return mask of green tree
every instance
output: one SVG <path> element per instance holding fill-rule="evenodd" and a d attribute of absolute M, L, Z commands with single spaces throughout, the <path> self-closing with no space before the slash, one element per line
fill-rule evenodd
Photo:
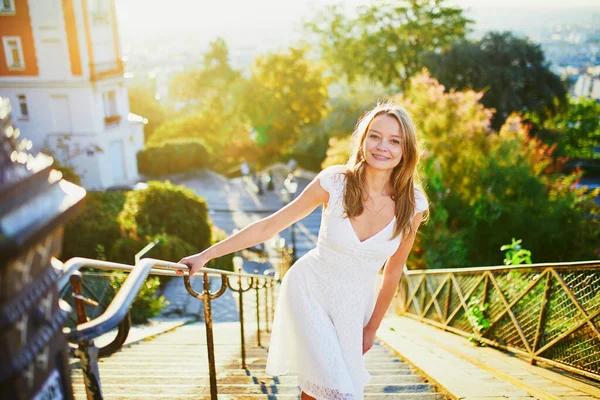
<path fill-rule="evenodd" d="M 470 89 L 485 92 L 481 102 L 485 107 L 496 109 L 491 125 L 498 130 L 509 115 L 515 111 L 526 111 L 536 113 L 543 119 L 557 113 L 560 106 L 565 103 L 566 90 L 560 78 L 550 71 L 540 46 L 526 39 L 517 38 L 510 32 L 490 32 L 477 42 L 461 41 L 440 54 L 430 53 L 424 58 L 424 63 L 438 81 L 447 87 L 459 90 Z"/>
<path fill-rule="evenodd" d="M 197 160 L 212 164 L 211 168 L 223 172 L 238 164 L 241 157 L 251 152 L 253 144 L 250 137 L 250 125 L 245 115 L 230 108 L 226 109 L 229 104 L 225 104 L 216 97 L 211 106 L 202 111 L 198 111 L 190 115 L 185 115 L 161 125 L 150 139 L 149 146 L 172 145 L 185 140 L 196 140 L 203 143 L 208 153 L 209 160 Z"/>
<path fill-rule="evenodd" d="M 580 99 L 569 98 L 567 107 L 561 112 L 543 123 L 541 129 L 541 135 L 551 135 L 557 142 L 558 147 L 557 152 L 570 158 L 577 159 L 586 159 L 599 158 L 594 156 L 594 148 L 600 145 L 600 104 L 593 99 L 579 98 Z"/>
<path fill-rule="evenodd" d="M 229 52 L 228 47 L 224 39 L 218 38 L 211 42 L 209 50 L 203 56 L 202 68 L 183 71 L 175 76 L 169 85 L 169 92 L 174 99 L 186 103 L 186 111 L 193 112 L 198 109 L 202 110 L 210 109 L 216 98 L 231 100 L 230 92 L 243 81 L 240 71 L 233 69 L 229 62 Z"/>
<path fill-rule="evenodd" d="M 328 85 L 330 80 L 324 76 L 323 66 L 307 59 L 306 54 L 309 48 L 290 48 L 288 52 L 269 54 L 256 58 L 251 77 L 243 100 L 245 113 L 249 116 L 254 130 L 254 139 L 260 150 L 262 162 L 269 163 L 284 152 L 286 147 L 299 141 L 307 127 L 318 124 L 327 114 Z"/>
<path fill-rule="evenodd" d="M 583 189 L 574 189 L 580 174 L 562 175 L 556 168 L 552 155 L 554 149 L 535 138 L 531 138 L 520 117 L 510 116 L 497 135 L 490 130 L 491 112 L 480 103 L 482 92 L 445 90 L 444 86 L 426 74 L 413 78 L 410 90 L 397 98 L 409 111 L 419 125 L 419 131 L 429 153 L 435 160 L 433 167 L 424 178 L 426 185 L 430 183 L 429 177 L 433 176 L 443 184 L 443 190 L 428 194 L 436 200 L 435 211 L 440 206 L 449 215 L 444 227 L 466 245 L 466 265 L 502 265 L 497 249 L 512 237 L 520 236 L 540 261 L 568 261 L 594 258 L 597 230 L 596 222 L 587 216 L 597 214 L 598 210 L 593 200 L 594 193 L 585 194 Z M 425 250 L 439 251 L 428 235 L 435 223 L 424 227 Z"/>
<path fill-rule="evenodd" d="M 214 169 L 223 172 L 227 171 L 237 164 L 243 155 L 256 153 L 251 151 L 252 142 L 250 138 L 251 127 L 250 122 L 244 113 L 242 100 L 247 83 L 239 71 L 234 69 L 229 63 L 229 51 L 226 43 L 221 37 L 210 43 L 210 49 L 204 54 L 202 68 L 181 72 L 171 81 L 169 87 L 171 95 L 175 101 L 183 102 L 185 105 L 177 117 L 169 121 L 156 130 L 150 139 L 149 145 L 160 145 L 175 140 L 200 140 L 209 152 L 209 157 Z"/>
<path fill-rule="evenodd" d="M 447 48 L 455 41 L 463 38 L 469 30 L 468 26 L 472 21 L 466 18 L 460 8 L 449 6 L 447 0 L 411 0 L 400 2 L 385 0 L 380 0 L 371 5 L 358 7 L 354 17 L 347 16 L 341 4 L 328 6 L 312 21 L 306 24 L 306 29 L 317 36 L 323 58 L 330 64 L 336 74 L 342 74 L 351 83 L 359 76 L 364 76 L 387 87 L 405 88 L 409 78 L 423 67 L 423 56 L 430 51 L 439 51 Z"/>

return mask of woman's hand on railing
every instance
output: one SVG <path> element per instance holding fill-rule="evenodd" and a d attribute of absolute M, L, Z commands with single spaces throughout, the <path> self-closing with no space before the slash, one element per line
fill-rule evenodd
<path fill-rule="evenodd" d="M 190 276 L 194 275 L 195 273 L 203 267 L 209 262 L 211 258 L 204 251 L 195 255 L 185 257 L 181 259 L 178 263 L 186 265 L 190 268 L 189 273 Z M 176 270 L 177 275 L 184 275 L 183 270 Z"/>

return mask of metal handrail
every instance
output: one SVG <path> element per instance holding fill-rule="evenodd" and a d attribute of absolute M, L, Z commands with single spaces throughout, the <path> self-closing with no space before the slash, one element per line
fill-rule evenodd
<path fill-rule="evenodd" d="M 241 294 L 251 288 L 256 288 L 257 314 L 257 338 L 260 346 L 260 322 L 258 289 L 264 288 L 271 289 L 271 301 L 273 305 L 273 282 L 278 281 L 278 275 L 258 274 L 225 271 L 217 269 L 203 268 L 198 271 L 204 278 L 204 290 L 200 294 L 191 287 L 189 267 L 183 264 L 149 258 L 145 258 L 137 262 L 135 266 L 117 263 L 76 257 L 69 260 L 63 264 L 57 259 L 52 259 L 52 264 L 63 271 L 58 279 L 58 286 L 60 290 L 69 282 L 70 276 L 83 267 L 92 267 L 96 269 L 129 272 L 129 275 L 104 313 L 92 320 L 82 323 L 73 329 L 65 328 L 65 333 L 69 342 L 78 342 L 79 346 L 75 353 L 80 358 L 86 391 L 88 398 L 102 398 L 98 365 L 98 351 L 93 342 L 94 338 L 111 330 L 126 316 L 144 281 L 148 275 L 179 276 L 175 271 L 184 270 L 183 280 L 187 290 L 193 297 L 203 300 L 205 304 L 204 310 L 209 356 L 211 399 L 217 399 L 216 376 L 214 357 L 214 345 L 212 339 L 212 313 L 210 304 L 211 300 L 223 294 L 227 287 L 240 294 L 240 312 L 243 313 L 243 303 Z M 210 293 L 209 276 L 220 276 L 222 281 L 221 289 L 214 293 Z M 240 316 L 242 355 L 242 368 L 245 368 L 245 349 L 243 315 Z M 242 288 L 241 278 L 249 278 L 251 284 L 246 288 Z M 229 279 L 237 276 L 238 288 L 234 288 Z M 259 279 L 265 279 L 263 285 L 258 285 Z M 265 307 L 268 307 L 267 294 L 265 294 Z M 268 319 L 268 309 L 266 315 Z"/>
<path fill-rule="evenodd" d="M 58 289 L 62 289 L 68 282 L 71 275 L 76 271 L 84 267 L 92 267 L 96 269 L 115 270 L 125 271 L 130 273 L 113 300 L 103 314 L 93 320 L 80 325 L 66 334 L 69 341 L 78 342 L 92 339 L 113 329 L 125 316 L 132 304 L 144 281 L 149 274 L 167 276 L 181 276 L 174 272 L 178 270 L 186 271 L 184 276 L 188 276 L 188 265 L 148 258 L 142 259 L 137 266 L 77 257 L 69 260 L 63 264 L 57 259 L 52 260 L 53 265 L 63 269 L 62 273 L 58 280 Z M 211 276 L 220 276 L 224 275 L 254 278 L 265 278 L 264 275 L 257 274 L 239 273 L 208 268 L 203 268 L 197 273 L 205 273 Z"/>
<path fill-rule="evenodd" d="M 512 265 L 480 266 L 476 267 L 454 268 L 429 269 L 413 270 L 406 270 L 405 273 L 409 275 L 417 275 L 424 274 L 431 275 L 436 274 L 459 273 L 463 273 L 489 271 L 503 271 L 514 270 L 531 269 L 558 268 L 558 269 L 574 267 L 574 266 L 581 267 L 593 267 L 600 266 L 600 260 L 594 260 L 590 261 L 565 262 L 549 263 L 538 263 L 526 264 Z"/>

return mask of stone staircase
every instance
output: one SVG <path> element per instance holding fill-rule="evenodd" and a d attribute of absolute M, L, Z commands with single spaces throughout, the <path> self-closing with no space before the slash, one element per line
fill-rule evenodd
<path fill-rule="evenodd" d="M 99 366 L 104 399 L 210 399 L 208 361 L 204 323 L 199 322 L 182 326 L 176 330 L 125 346 L 122 350 L 101 361 Z M 240 346 L 240 330 L 238 321 L 214 324 L 215 352 L 219 399 L 299 399 L 300 392 L 296 376 L 288 375 L 273 377 L 264 372 L 270 333 L 261 332 L 261 346 L 257 346 L 255 322 L 246 325 L 246 369 L 241 369 Z M 365 389 L 365 399 L 412 399 L 427 400 L 448 399 L 446 395 L 436 391 L 436 387 L 429 383 L 410 366 L 395 356 L 391 350 L 377 341 L 367 355 L 367 367 L 373 378 Z M 76 399 L 86 399 L 80 367 L 75 363 L 71 372 Z"/>

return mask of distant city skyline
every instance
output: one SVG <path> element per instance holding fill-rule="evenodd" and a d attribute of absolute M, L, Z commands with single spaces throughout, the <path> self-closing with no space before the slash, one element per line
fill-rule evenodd
<path fill-rule="evenodd" d="M 306 36 L 302 26 L 303 22 L 313 19 L 327 4 L 342 4 L 349 12 L 360 5 L 373 4 L 368 0 L 298 0 L 294 1 L 268 0 L 218 2 L 202 0 L 172 0 L 167 3 L 157 0 L 116 0 L 117 13 L 120 35 L 123 39 L 124 53 L 147 65 L 147 60 L 184 60 L 198 59 L 208 48 L 208 43 L 220 36 L 226 41 L 231 52 L 232 63 L 237 66 L 247 66 L 257 54 L 284 50 Z M 475 39 L 489 31 L 511 31 L 518 35 L 525 35 L 537 42 L 541 41 L 543 35 L 564 24 L 590 25 L 600 25 L 600 1 L 592 5 L 590 0 L 572 0 L 568 2 L 553 0 L 452 0 L 447 3 L 465 9 L 465 15 L 475 21 L 470 37 Z M 138 57 L 144 53 L 144 61 Z"/>
<path fill-rule="evenodd" d="M 217 2 L 212 1 L 170 0 L 167 7 L 163 0 L 117 0 L 117 11 L 121 29 L 135 29 L 140 27 L 157 28 L 192 29 L 212 28 L 216 31 L 242 31 L 249 28 L 257 28 L 259 24 L 278 26 L 282 23 L 294 23 L 299 26 L 303 20 L 315 14 L 319 9 L 331 4 L 341 4 L 350 9 L 359 5 L 370 4 L 374 1 L 364 0 L 297 0 L 293 1 L 268 0 Z M 593 5 L 591 0 L 572 0 L 568 2 L 553 0 L 486 0 L 484 4 L 479 0 L 451 0 L 448 4 L 456 5 L 476 14 L 484 14 L 488 11 L 507 10 L 517 13 L 521 11 L 536 11 L 544 13 L 550 11 L 588 9 L 600 13 L 600 1 Z M 498 21 L 500 25 L 511 21 Z"/>

